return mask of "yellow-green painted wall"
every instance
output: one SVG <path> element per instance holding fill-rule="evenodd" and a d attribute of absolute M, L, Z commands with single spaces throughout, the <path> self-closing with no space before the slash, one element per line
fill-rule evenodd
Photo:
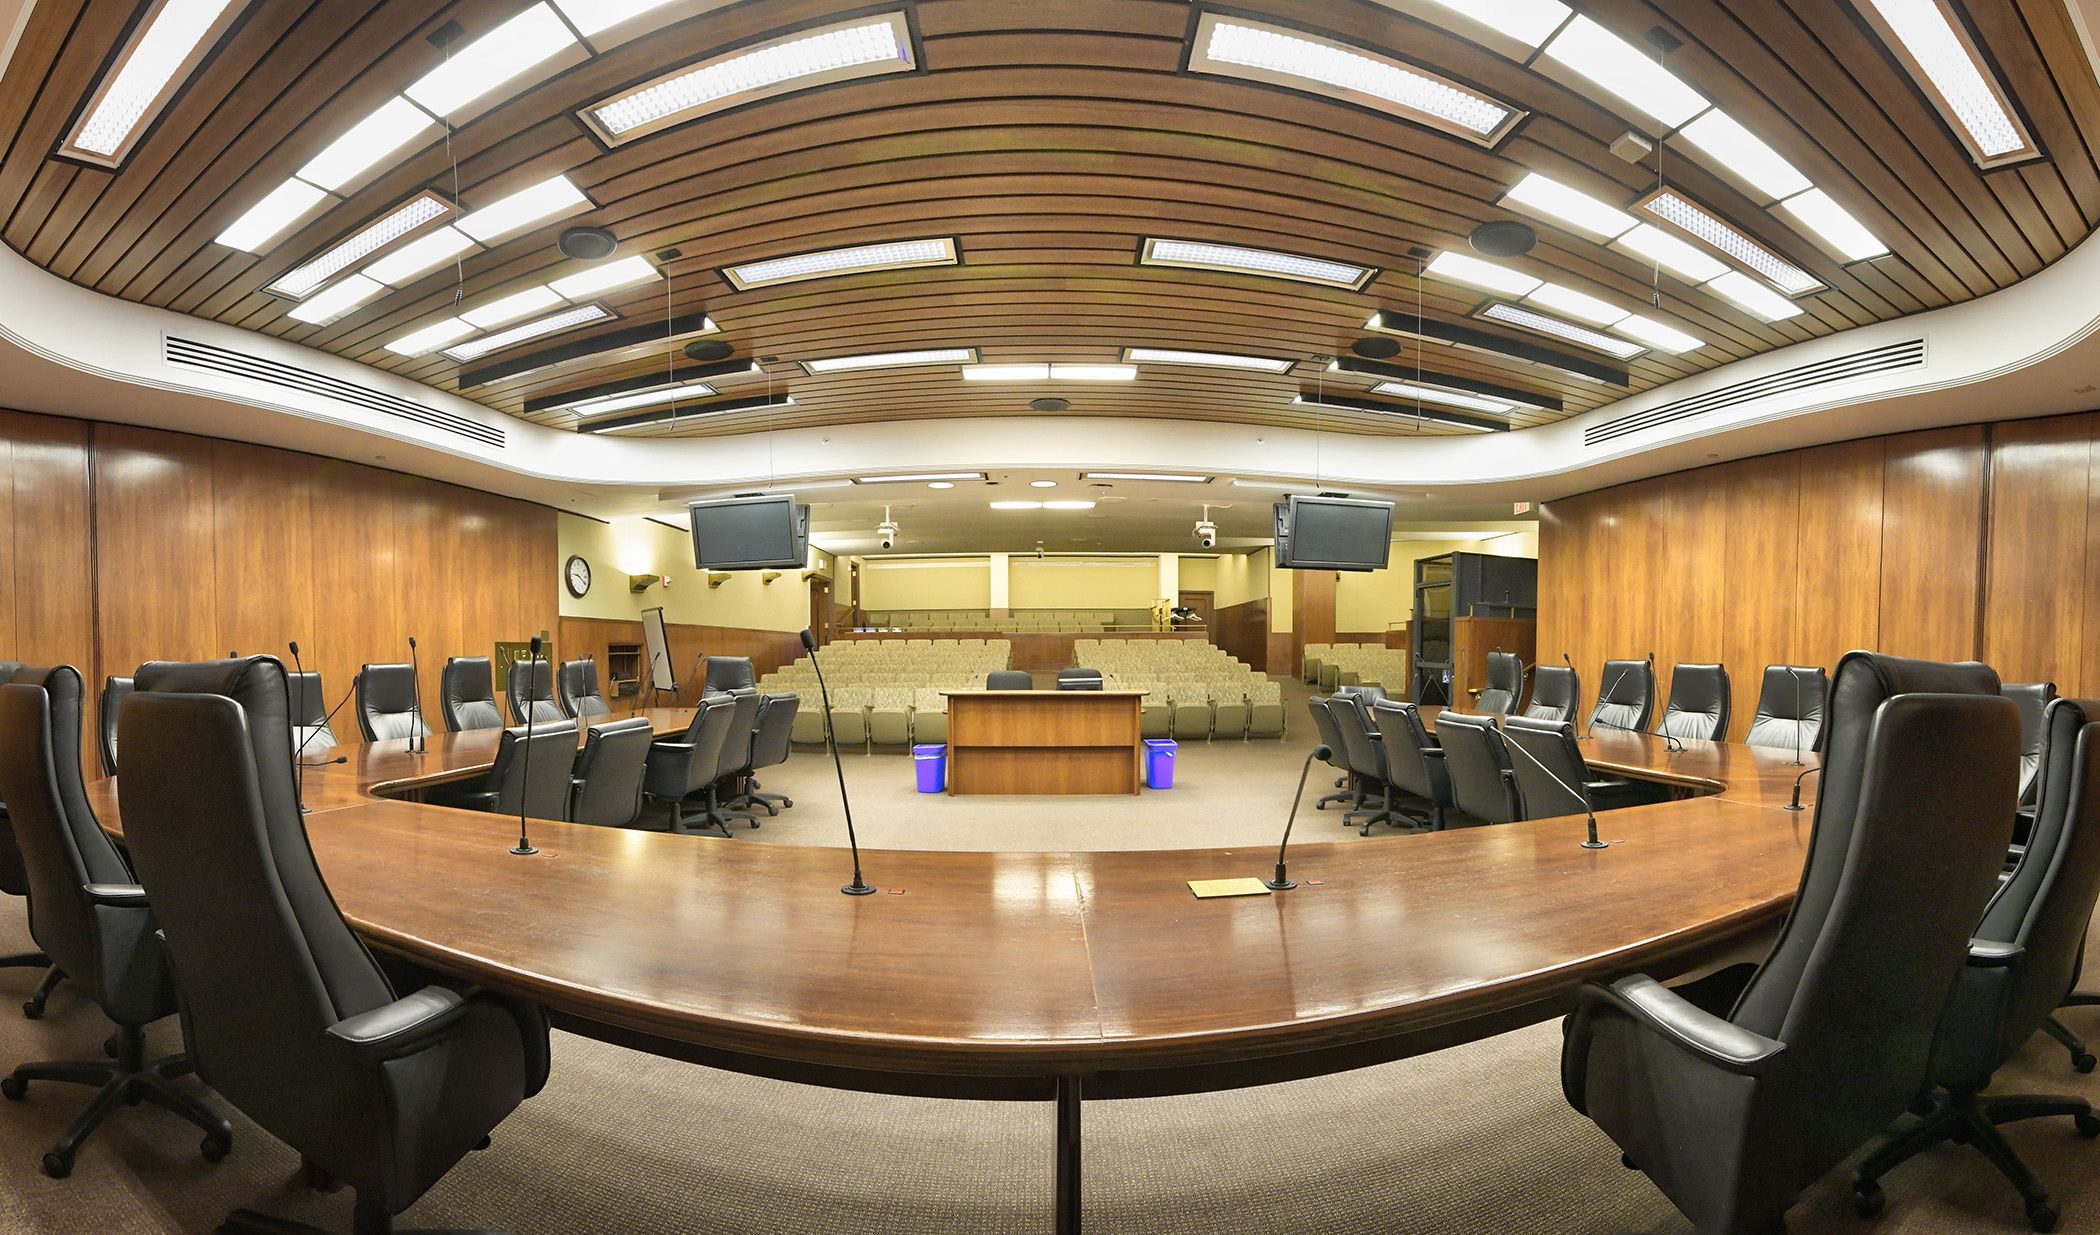
<path fill-rule="evenodd" d="M 1125 558 L 1037 558 L 1016 556 L 1010 560 L 1010 607 L 1014 609 L 1148 609 L 1157 602 L 1160 576 L 1159 558 L 1152 556 Z"/>
<path fill-rule="evenodd" d="M 1252 553 L 1222 555 L 1214 561 L 1214 606 L 1220 609 L 1268 597 L 1269 577 L 1268 561 L 1272 551 L 1263 549 Z"/>
<path fill-rule="evenodd" d="M 989 558 L 862 558 L 861 581 L 861 608 L 878 611 L 949 609 L 988 610 L 991 606 L 991 569 Z"/>
<path fill-rule="evenodd" d="M 1336 631 L 1341 632 L 1381 632 L 1392 624 L 1412 621 L 1414 564 L 1420 559 L 1456 552 L 1474 552 L 1500 556 L 1537 558 L 1537 535 L 1535 531 L 1519 531 L 1475 541 L 1394 541 L 1387 569 L 1362 573 L 1340 572 L 1336 590 Z"/>
<path fill-rule="evenodd" d="M 593 584 L 585 598 L 572 597 L 565 585 L 560 588 L 560 612 L 562 616 L 638 620 L 644 608 L 662 606 L 670 623 L 798 632 L 809 624 L 809 586 L 796 570 L 783 571 L 768 585 L 758 571 L 733 572 L 719 588 L 709 588 L 706 575 L 694 567 L 690 536 L 685 531 L 643 518 L 618 519 L 608 523 L 562 512 L 558 520 L 559 568 L 573 555 L 582 555 L 592 568 Z M 629 574 L 669 575 L 670 586 L 656 585 L 637 595 L 628 589 Z M 831 556 L 812 548 L 813 565 L 831 568 Z"/>

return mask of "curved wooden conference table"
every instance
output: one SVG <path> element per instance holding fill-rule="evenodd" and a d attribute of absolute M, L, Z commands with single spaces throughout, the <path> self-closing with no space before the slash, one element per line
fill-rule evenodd
<path fill-rule="evenodd" d="M 310 833 L 320 868 L 347 918 L 372 944 L 453 976 L 537 1000 L 561 1028 L 680 1059 L 830 1087 L 948 1097 L 1056 1100 L 1058 1230 L 1079 1229 L 1079 1100 L 1199 1092 L 1322 1074 L 1419 1054 L 1558 1016 L 1580 983 L 1640 971 L 1665 979 L 1760 955 L 1791 902 L 1805 855 L 1812 813 L 1783 810 L 1800 766 L 1787 751 L 1693 741 L 1673 755 L 1653 736 L 1601 729 L 1582 746 L 1593 767 L 1663 783 L 1690 797 L 1600 815 L 1604 850 L 1583 850 L 1580 817 L 1367 839 L 1332 839 L 1336 817 L 1303 809 L 1289 859 L 1298 889 L 1268 896 L 1195 900 L 1187 880 L 1270 875 L 1276 852 L 1268 847 L 1132 852 L 864 851 L 863 865 L 877 895 L 841 896 L 852 869 L 844 848 L 764 844 L 534 821 L 535 857 L 512 856 L 517 821 L 401 799 L 490 766 L 499 730 L 431 735 L 421 756 L 397 740 L 337 748 L 346 761 L 305 771 Z M 114 780 L 89 786 L 105 826 L 122 827 Z M 645 711 L 663 732 L 684 729 L 689 711 Z M 1269 802 L 1281 830 L 1288 799 Z"/>

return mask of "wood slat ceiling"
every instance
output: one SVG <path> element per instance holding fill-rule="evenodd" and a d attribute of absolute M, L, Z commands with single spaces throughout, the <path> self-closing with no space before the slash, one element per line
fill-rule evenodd
<path fill-rule="evenodd" d="M 1498 94 L 1533 112 L 1496 151 L 1314 96 L 1180 72 L 1192 6 L 1180 0 L 917 0 L 925 70 L 787 95 L 604 150 L 573 117 L 576 108 L 689 59 L 856 9 L 810 0 L 750 0 L 607 51 L 484 112 L 454 134 L 459 192 L 469 209 L 561 172 L 599 203 L 590 213 L 519 234 L 463 262 L 465 296 L 528 286 L 575 268 L 553 244 L 562 227 L 593 222 L 618 234 L 621 255 L 679 248 L 668 279 L 606 297 L 625 320 L 524 345 L 520 352 L 674 314 L 707 311 L 740 357 L 769 358 L 767 376 L 723 381 L 725 396 L 788 390 L 796 406 L 704 417 L 648 431 L 689 435 L 909 418 L 1027 414 L 1031 397 L 1070 398 L 1069 413 L 1310 426 L 1298 390 L 1361 394 L 1371 380 L 1302 364 L 1287 376 L 1155 365 L 1119 385 L 963 383 L 951 367 L 805 376 L 795 360 L 889 350 L 976 345 L 986 362 L 1115 361 L 1123 345 L 1308 357 L 1342 354 L 1379 306 L 1461 321 L 1487 297 L 1414 275 L 1413 249 L 1459 249 L 1479 222 L 1514 217 L 1491 202 L 1531 169 L 1625 203 L 1656 186 L 1655 166 L 1623 163 L 1606 147 L 1631 126 L 1587 97 L 1435 27 L 1358 0 L 1257 0 L 1240 10 L 1400 54 Z M 139 6 L 134 0 L 41 0 L 0 87 L 0 240 L 56 274 L 106 293 L 295 340 L 451 390 L 462 367 L 438 355 L 404 360 L 382 345 L 448 310 L 459 288 L 449 267 L 320 328 L 295 321 L 261 287 L 428 184 L 450 191 L 454 174 L 442 144 L 410 157 L 258 258 L 213 243 L 225 226 L 334 136 L 440 60 L 426 33 L 456 20 L 472 38 L 524 6 L 520 0 L 274 0 L 254 7 L 117 173 L 50 158 Z M 1661 313 L 1709 342 L 1685 357 L 1650 352 L 1629 364 L 1634 391 L 1802 339 L 1976 297 L 2035 274 L 2100 223 L 2100 94 L 2060 0 L 1963 0 L 1963 7 L 2048 158 L 1983 174 L 1855 11 L 1832 0 L 1586 0 L 1583 10 L 1632 38 L 1658 25 L 1682 41 L 1669 66 L 1777 148 L 1891 246 L 1890 256 L 1845 267 L 1671 144 L 1665 154 L 1668 182 L 1828 284 L 1795 319 L 1770 325 L 1663 274 Z M 719 267 L 815 249 L 935 235 L 958 236 L 964 265 L 845 276 L 737 293 Z M 1147 234 L 1279 249 L 1380 268 L 1364 291 L 1133 264 Z M 1540 224 L 1540 246 L 1519 265 L 1633 309 L 1649 302 L 1652 270 L 1574 234 Z M 1492 356 L 1429 346 L 1425 366 L 1561 397 L 1566 413 L 1519 412 L 1520 427 L 1597 407 L 1618 392 Z M 461 393 L 516 415 L 530 398 L 666 369 L 661 354 L 576 362 Z M 1320 411 L 1325 427 L 1372 434 L 1445 431 L 1377 415 Z"/>

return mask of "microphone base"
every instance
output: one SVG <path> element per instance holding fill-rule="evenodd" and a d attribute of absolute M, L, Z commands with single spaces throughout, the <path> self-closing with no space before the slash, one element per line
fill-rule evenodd
<path fill-rule="evenodd" d="M 1263 881 L 1264 885 L 1272 890 L 1279 891 L 1293 889 L 1299 885 L 1294 881 L 1285 878 L 1283 879 L 1272 879 Z"/>
<path fill-rule="evenodd" d="M 525 856 L 529 856 L 541 853 L 538 849 L 527 844 L 523 844 L 512 848 L 508 851 L 514 855 Z"/>
<path fill-rule="evenodd" d="M 1600 840 L 1586 840 L 1580 843 L 1580 847 L 1587 849 L 1605 849 L 1609 847 L 1609 844 Z"/>
<path fill-rule="evenodd" d="M 1781 809 L 1791 812 L 1802 812 L 1809 809 L 1806 805 L 1790 804 Z"/>
<path fill-rule="evenodd" d="M 853 896 L 864 896 L 874 894 L 877 889 L 856 878 L 856 882 L 841 887 L 840 891 L 845 894 Z"/>
<path fill-rule="evenodd" d="M 301 804 L 299 810 L 302 815 L 313 813 L 311 807 Z"/>

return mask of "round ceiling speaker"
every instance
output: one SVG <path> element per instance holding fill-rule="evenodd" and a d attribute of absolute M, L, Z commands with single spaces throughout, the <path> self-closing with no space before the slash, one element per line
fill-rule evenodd
<path fill-rule="evenodd" d="M 1359 356 L 1372 359 L 1387 359 L 1398 355 L 1402 348 L 1400 341 L 1393 338 L 1372 336 L 1357 339 L 1351 345 L 1351 351 Z"/>
<path fill-rule="evenodd" d="M 1469 244 L 1477 252 L 1489 257 L 1506 258 L 1520 256 L 1530 251 L 1537 242 L 1537 233 L 1530 225 L 1512 220 L 1498 220 L 1485 223 L 1474 229 L 1469 236 Z"/>
<path fill-rule="evenodd" d="M 684 347 L 684 353 L 688 359 L 702 363 L 711 363 L 728 359 L 732 355 L 734 348 L 730 343 L 719 339 L 699 339 L 687 343 Z"/>
<path fill-rule="evenodd" d="M 1041 412 L 1060 412 L 1068 409 L 1071 405 L 1069 400 L 1057 397 L 1044 397 L 1032 400 L 1029 405 L 1031 409 Z"/>
<path fill-rule="evenodd" d="M 617 247 L 617 239 L 609 229 L 592 226 L 579 226 L 566 229 L 558 237 L 557 246 L 564 255 L 580 260 L 597 261 L 610 257 Z"/>

